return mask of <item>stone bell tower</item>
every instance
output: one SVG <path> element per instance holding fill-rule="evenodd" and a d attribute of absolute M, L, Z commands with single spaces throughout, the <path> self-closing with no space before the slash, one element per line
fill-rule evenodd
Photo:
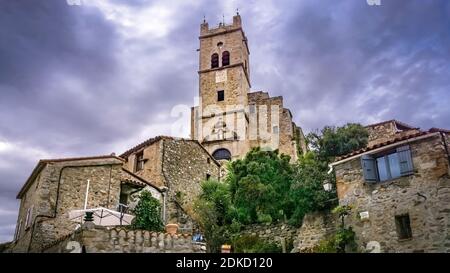
<path fill-rule="evenodd" d="M 211 28 L 205 20 L 200 26 L 199 72 L 199 106 L 192 109 L 191 135 L 206 147 L 209 152 L 217 159 L 225 159 L 236 158 L 245 153 L 249 148 L 247 139 L 248 116 L 245 111 L 248 107 L 248 94 L 250 90 L 249 52 L 247 39 L 242 28 L 241 18 L 239 14 L 233 16 L 233 23 L 228 25 L 221 22 L 217 27 Z"/>
<path fill-rule="evenodd" d="M 233 24 L 220 23 L 217 27 L 210 28 L 206 20 L 200 26 L 199 71 L 199 99 L 198 106 L 191 109 L 191 137 L 200 142 L 217 160 L 226 160 L 242 158 L 253 147 L 270 150 L 279 150 L 279 152 L 290 156 L 292 161 L 297 160 L 300 146 L 303 153 L 307 150 L 302 131 L 293 121 L 291 111 L 283 106 L 283 96 L 271 97 L 267 92 L 261 91 L 251 92 L 248 42 L 242 27 L 241 16 L 238 14 L 233 17 Z"/>

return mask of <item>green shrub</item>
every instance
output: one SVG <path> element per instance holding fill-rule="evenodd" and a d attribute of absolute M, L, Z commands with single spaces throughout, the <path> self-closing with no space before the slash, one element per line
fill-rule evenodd
<path fill-rule="evenodd" d="M 359 124 L 348 124 L 342 127 L 326 127 L 319 133 L 313 133 L 308 136 L 309 145 L 312 150 L 300 155 L 297 162 L 291 162 L 289 155 L 279 154 L 279 150 L 269 151 L 254 148 L 249 151 L 244 158 L 227 163 L 227 174 L 223 181 L 206 181 L 202 183 L 202 193 L 196 201 L 194 207 L 195 217 L 205 235 L 208 245 L 208 252 L 220 252 L 220 244 L 232 242 L 240 236 L 239 232 L 242 226 L 258 223 L 272 223 L 287 222 L 292 225 L 301 226 L 304 215 L 311 212 L 329 210 L 337 204 L 336 186 L 330 191 L 323 190 L 323 185 L 325 181 L 335 184 L 335 177 L 333 173 L 328 173 L 328 164 L 333 161 L 335 157 L 365 146 L 367 142 L 367 130 Z M 255 243 L 250 247 L 237 246 L 242 251 L 262 251 L 266 248 Z M 336 240 L 339 244 L 352 238 L 350 233 L 340 232 Z M 243 238 L 244 242 L 236 241 L 243 244 L 250 238 Z M 336 213 L 340 214 L 345 213 L 345 209 Z"/>
<path fill-rule="evenodd" d="M 261 239 L 257 236 L 251 235 L 242 235 L 233 240 L 233 252 L 238 253 L 281 253 L 282 251 L 281 247 L 276 244 L 265 241 Z"/>
<path fill-rule="evenodd" d="M 163 231 L 164 227 L 161 218 L 161 206 L 159 201 L 151 195 L 151 193 L 145 190 L 141 192 L 139 201 L 134 210 L 135 217 L 132 223 L 132 228 L 136 229 L 140 229 L 152 231 Z"/>
<path fill-rule="evenodd" d="M 304 249 L 300 252 L 305 253 L 337 253 L 335 243 L 334 236 L 333 236 L 330 238 L 320 240 L 318 244 L 316 246 L 306 249 Z"/>

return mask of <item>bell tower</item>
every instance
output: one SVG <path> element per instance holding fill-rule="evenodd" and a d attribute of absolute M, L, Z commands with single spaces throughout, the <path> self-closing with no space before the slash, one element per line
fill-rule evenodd
<path fill-rule="evenodd" d="M 233 24 L 220 23 L 217 27 L 210 28 L 208 23 L 204 20 L 200 27 L 199 70 L 199 107 L 193 108 L 191 124 L 191 135 L 206 147 L 210 153 L 218 159 L 228 159 L 227 153 L 232 158 L 239 155 L 248 150 L 247 132 L 248 122 L 248 116 L 246 112 L 248 108 L 248 94 L 250 90 L 250 78 L 248 41 L 242 28 L 242 21 L 238 12 L 233 18 Z"/>

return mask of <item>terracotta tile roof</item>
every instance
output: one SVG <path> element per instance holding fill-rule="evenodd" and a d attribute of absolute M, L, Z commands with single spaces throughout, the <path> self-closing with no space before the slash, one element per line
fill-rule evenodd
<path fill-rule="evenodd" d="M 337 162 L 344 159 L 366 152 L 392 144 L 402 141 L 415 138 L 421 136 L 427 135 L 430 134 L 430 135 L 434 132 L 427 132 L 421 131 L 419 132 L 414 134 L 397 136 L 388 140 L 387 141 L 368 146 L 364 148 L 357 150 L 345 155 L 336 158 L 335 162 Z"/>
<path fill-rule="evenodd" d="M 129 157 L 128 156 L 141 149 L 150 145 L 163 139 L 174 139 L 173 137 L 165 136 L 158 136 L 151 138 L 137 145 L 123 153 L 118 157 L 125 158 Z"/>
<path fill-rule="evenodd" d="M 450 130 L 447 129 L 437 128 L 434 127 L 432 128 L 428 131 L 433 132 L 438 132 L 449 133 L 450 135 Z"/>
<path fill-rule="evenodd" d="M 73 161 L 84 160 L 92 160 L 103 159 L 112 158 L 124 161 L 124 159 L 116 156 L 113 154 L 109 155 L 101 155 L 97 156 L 79 157 L 67 158 L 49 159 L 42 159 L 38 162 L 46 163 L 61 162 Z"/>

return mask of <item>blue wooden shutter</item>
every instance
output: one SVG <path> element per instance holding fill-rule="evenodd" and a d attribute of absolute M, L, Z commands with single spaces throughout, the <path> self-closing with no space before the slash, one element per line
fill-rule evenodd
<path fill-rule="evenodd" d="M 364 155 L 362 156 L 361 157 L 361 164 L 363 171 L 365 181 L 370 183 L 374 183 L 378 181 L 377 174 L 376 165 L 376 161 L 372 156 L 368 155 Z"/>
<path fill-rule="evenodd" d="M 411 153 L 410 148 L 409 146 L 404 146 L 397 148 L 397 152 L 399 160 L 400 170 L 400 174 L 403 176 L 413 174 L 414 170 L 413 169 L 413 165 Z"/>

